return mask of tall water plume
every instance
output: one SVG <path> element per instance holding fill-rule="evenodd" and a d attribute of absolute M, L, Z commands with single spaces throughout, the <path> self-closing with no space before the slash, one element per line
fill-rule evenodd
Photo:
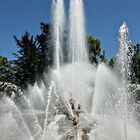
<path fill-rule="evenodd" d="M 62 52 L 63 40 L 64 27 L 65 17 L 64 2 L 63 0 L 53 0 L 52 3 L 52 36 L 54 51 L 54 68 L 58 69 L 57 70 L 61 67 L 60 66 L 63 62 L 63 50 Z"/>
<path fill-rule="evenodd" d="M 86 39 L 85 22 L 85 17 L 84 13 L 83 0 L 70 0 L 70 4 L 69 17 L 69 60 L 70 62 L 81 61 L 87 61 L 87 56 L 86 43 Z"/>
<path fill-rule="evenodd" d="M 119 33 L 120 51 L 119 49 L 118 60 L 119 69 L 122 79 L 121 77 L 123 84 L 128 84 L 129 80 L 130 80 L 131 70 L 130 68 L 133 54 L 133 49 L 130 44 L 130 42 L 128 38 L 128 29 L 126 23 L 124 22 L 120 28 Z"/>
<path fill-rule="evenodd" d="M 119 35 L 120 33 L 119 37 L 120 47 L 118 58 L 118 63 L 121 79 L 121 87 L 120 87 L 118 92 L 119 92 L 121 98 L 120 99 L 120 103 L 122 110 L 122 114 L 124 121 L 124 139 L 127 140 L 128 138 L 127 126 L 128 124 L 128 117 L 130 114 L 128 116 L 129 111 L 129 109 L 128 109 L 130 104 L 129 101 L 130 101 L 131 93 L 129 93 L 129 83 L 131 72 L 130 68 L 133 54 L 133 50 L 128 39 L 128 29 L 126 23 L 123 23 L 121 27 L 120 26 Z"/>

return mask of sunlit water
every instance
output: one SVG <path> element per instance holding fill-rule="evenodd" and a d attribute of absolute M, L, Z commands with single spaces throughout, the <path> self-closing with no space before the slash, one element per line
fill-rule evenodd
<path fill-rule="evenodd" d="M 58 71 L 60 67 L 60 65 L 64 64 L 63 63 L 63 53 L 62 51 L 63 41 L 64 37 L 63 39 L 64 32 L 65 22 L 65 16 L 64 1 L 62 0 L 57 0 L 57 3 L 56 0 L 52 0 L 52 40 L 55 54 L 53 60 L 54 58 L 54 66 Z"/>
<path fill-rule="evenodd" d="M 82 0 L 71 0 L 70 2 L 68 36 L 69 34 L 68 49 L 68 61 L 65 65 L 63 62 L 63 50 L 62 43 L 63 45 L 64 17 L 64 5 L 63 0 L 54 0 L 53 3 L 52 13 L 53 35 L 54 38 L 53 43 L 55 48 L 54 59 L 55 57 L 54 67 L 49 74 L 47 81 L 51 81 L 47 85 L 42 82 L 39 86 L 36 82 L 33 86 L 29 86 L 27 90 L 18 98 L 9 99 L 8 97 L 4 96 L 0 103 L 0 139 L 3 140 L 140 140 L 140 127 L 138 121 L 139 112 L 136 110 L 140 106 L 133 101 L 133 95 L 140 90 L 139 86 L 130 84 L 130 79 L 131 69 L 130 71 L 131 60 L 133 53 L 127 34 L 128 34 L 128 29 L 125 23 L 120 27 L 119 34 L 120 49 L 118 55 L 116 68 L 112 70 L 105 64 L 99 64 L 97 68 L 89 63 L 86 49 L 84 12 Z"/>

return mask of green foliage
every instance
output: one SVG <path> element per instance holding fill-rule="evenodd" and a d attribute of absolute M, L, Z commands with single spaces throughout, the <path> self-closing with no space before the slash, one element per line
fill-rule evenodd
<path fill-rule="evenodd" d="M 106 63 L 107 61 L 105 53 L 105 51 L 102 51 L 101 46 L 100 48 L 101 43 L 99 39 L 95 39 L 91 36 L 87 36 L 88 49 L 89 55 L 89 59 L 91 63 L 99 64 L 97 63 L 102 62 Z"/>
<path fill-rule="evenodd" d="M 107 61 L 106 55 L 104 50 L 103 50 L 101 55 L 100 53 L 100 61 L 104 63 L 108 62 Z"/>
<path fill-rule="evenodd" d="M 16 79 L 17 79 L 16 84 L 17 85 L 22 87 L 23 86 L 27 86 L 25 85 L 30 83 L 33 84 L 36 78 L 35 76 L 34 78 L 35 73 L 37 72 L 36 69 L 36 42 L 34 40 L 33 36 L 30 37 L 30 35 L 27 31 L 22 37 L 21 40 L 18 40 L 16 36 L 14 36 L 16 43 L 19 48 L 18 54 L 13 54 L 16 56 L 17 60 L 15 60 L 15 64 L 17 67 L 16 71 L 17 71 L 15 75 Z"/>
<path fill-rule="evenodd" d="M 47 66 L 49 60 L 46 58 L 49 58 L 48 53 L 50 35 L 49 34 L 49 24 L 47 24 L 41 23 L 41 34 L 35 36 L 30 36 L 30 35 L 27 31 L 19 40 L 15 35 L 14 38 L 19 49 L 18 53 L 13 54 L 15 55 L 17 59 L 14 62 L 14 63 L 16 67 L 15 71 L 15 76 L 17 80 L 15 82 L 16 85 L 21 87 L 22 88 L 26 88 L 28 84 L 34 84 L 35 81 L 37 80 L 37 81 L 41 79 L 44 71 Z"/>
<path fill-rule="evenodd" d="M 12 61 L 8 61 L 8 59 L 6 57 L 0 56 L 0 81 L 2 82 L 6 82 L 4 81 L 13 83 L 14 81 L 13 82 L 14 76 L 14 72 L 13 74 L 14 69 L 13 62 Z"/>
<path fill-rule="evenodd" d="M 132 61 L 132 77 L 131 75 L 132 79 L 131 77 L 133 83 L 140 84 L 140 44 L 136 44 L 138 45 L 133 46 L 134 50 L 134 55 Z"/>
<path fill-rule="evenodd" d="M 111 58 L 108 63 L 108 65 L 112 68 L 114 68 L 114 66 L 116 63 L 116 58 Z"/>

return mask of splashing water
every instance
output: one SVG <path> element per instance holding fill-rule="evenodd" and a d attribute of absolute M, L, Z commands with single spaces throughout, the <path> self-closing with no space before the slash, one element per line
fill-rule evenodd
<path fill-rule="evenodd" d="M 132 86 L 130 82 L 131 69 L 130 68 L 133 55 L 133 50 L 128 39 L 128 29 L 125 22 L 120 28 L 119 33 L 120 50 L 118 56 L 117 65 L 115 70 L 111 70 L 106 64 L 99 64 L 97 68 L 89 63 L 86 48 L 86 38 L 83 0 L 70 0 L 69 21 L 68 34 L 69 38 L 68 45 L 68 64 L 63 64 L 63 49 L 64 17 L 64 4 L 63 0 L 53 0 L 52 17 L 52 32 L 54 51 L 55 49 L 54 58 L 55 58 L 54 67 L 50 73 L 50 81 L 47 86 L 42 82 L 40 86 L 36 83 L 28 88 L 25 94 L 28 93 L 28 97 L 23 95 L 15 101 L 6 97 L 3 97 L 0 103 L 0 138 L 3 140 L 73 140 L 140 140 L 140 127 L 135 117 L 135 108 L 132 107 L 132 94 L 140 89 L 136 89 L 133 85 L 134 90 L 131 90 Z"/>
<path fill-rule="evenodd" d="M 46 111 L 44 125 L 44 129 L 42 137 L 42 140 L 46 139 L 45 138 L 46 133 L 47 129 L 47 125 L 49 121 L 50 109 L 50 107 L 52 99 L 52 94 L 55 87 L 55 84 L 52 80 L 50 87 L 49 86 L 48 96 L 48 100 L 46 108 Z"/>
<path fill-rule="evenodd" d="M 130 41 L 128 41 L 128 29 L 125 22 L 124 22 L 120 28 L 119 33 L 120 50 L 118 55 L 117 68 L 118 72 L 113 72 L 103 64 L 99 65 L 97 70 L 95 86 L 95 90 L 93 100 L 93 107 L 92 112 L 97 118 L 101 118 L 98 127 L 101 129 L 97 129 L 96 134 L 97 139 L 109 140 L 129 140 L 133 139 L 136 140 L 140 139 L 139 128 L 135 119 L 134 111 L 131 106 L 132 106 L 131 100 L 133 92 L 130 92 L 130 79 L 131 69 L 130 71 L 131 60 L 133 56 L 133 50 L 131 46 L 130 45 Z M 93 136 L 96 135 L 94 131 Z"/>

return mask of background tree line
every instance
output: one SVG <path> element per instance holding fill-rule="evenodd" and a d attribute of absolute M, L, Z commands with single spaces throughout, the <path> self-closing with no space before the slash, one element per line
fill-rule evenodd
<path fill-rule="evenodd" d="M 16 85 L 22 89 L 26 88 L 28 84 L 34 84 L 36 80 L 37 81 L 39 81 L 44 78 L 43 77 L 43 73 L 48 71 L 52 66 L 53 62 L 53 48 L 51 40 L 51 25 L 49 24 L 41 23 L 40 25 L 41 33 L 34 36 L 31 36 L 29 32 L 25 32 L 25 33 L 19 40 L 15 35 L 14 37 L 16 44 L 18 48 L 18 52 L 14 53 L 13 55 L 14 55 L 16 59 L 15 60 L 11 60 L 9 61 L 6 57 L 2 56 L 0 56 L 0 81 L 3 82 L 8 82 L 12 83 Z M 101 49 L 101 41 L 91 36 L 87 36 L 87 40 L 89 57 L 90 62 L 97 65 L 101 62 L 107 63 L 111 68 L 113 68 L 115 64 L 115 58 L 113 58 L 108 61 L 106 57 L 105 51 Z M 140 44 L 136 44 L 138 45 L 133 46 L 134 50 L 134 55 L 132 65 L 133 72 L 132 77 L 132 83 L 135 83 L 140 84 Z M 67 40 L 67 36 L 66 38 L 63 40 Z"/>

